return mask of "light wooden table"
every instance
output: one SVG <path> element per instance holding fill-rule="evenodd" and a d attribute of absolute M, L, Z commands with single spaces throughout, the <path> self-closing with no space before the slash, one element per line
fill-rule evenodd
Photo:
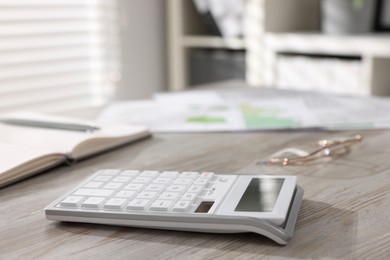
<path fill-rule="evenodd" d="M 363 142 L 352 147 L 351 152 L 344 157 L 303 166 L 275 167 L 263 167 L 255 163 L 280 149 L 309 142 L 324 137 L 354 134 L 354 132 L 286 132 L 178 134 L 157 134 L 150 138 L 80 162 L 72 166 L 59 167 L 0 190 L 0 259 L 121 259 L 242 259 L 277 258 L 375 259 L 390 259 L 390 131 L 360 131 L 364 138 Z M 250 233 L 240 234 L 210 234 L 168 231 L 74 223 L 62 223 L 46 220 L 43 210 L 45 206 L 80 182 L 99 168 L 122 168 L 139 169 L 213 171 L 226 173 L 232 172 L 287 174 L 297 175 L 299 185 L 303 187 L 305 192 L 294 235 L 288 245 L 281 246 L 262 236 Z"/>

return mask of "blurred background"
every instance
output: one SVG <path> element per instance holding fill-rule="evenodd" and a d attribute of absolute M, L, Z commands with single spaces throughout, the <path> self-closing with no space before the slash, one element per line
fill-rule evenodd
<path fill-rule="evenodd" d="M 149 98 L 154 92 L 194 89 L 203 84 L 234 79 L 245 81 L 249 86 L 301 90 L 350 95 L 364 96 L 390 95 L 390 0 L 151 0 L 12 0 L 0 0 L 0 112 L 22 109 L 50 112 L 72 110 L 88 106 L 101 106 L 112 100 Z"/>

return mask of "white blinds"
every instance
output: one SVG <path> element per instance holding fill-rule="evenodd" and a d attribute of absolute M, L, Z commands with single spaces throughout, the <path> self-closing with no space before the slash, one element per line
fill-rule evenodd
<path fill-rule="evenodd" d="M 62 111 L 88 105 L 100 104 L 111 95 L 118 70 L 118 36 L 115 1 L 97 0 L 0 0 L 0 112 L 21 109 L 25 110 L 50 111 Z"/>

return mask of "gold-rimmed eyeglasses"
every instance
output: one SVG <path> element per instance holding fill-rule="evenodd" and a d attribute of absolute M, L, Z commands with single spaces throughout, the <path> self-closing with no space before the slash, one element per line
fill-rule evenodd
<path fill-rule="evenodd" d="M 309 152 L 300 149 L 292 148 L 288 148 L 278 152 L 268 160 L 268 163 L 275 164 L 284 165 L 301 164 L 310 161 L 326 157 L 334 157 L 346 154 L 349 150 L 350 146 L 354 144 L 362 141 L 362 135 L 353 135 L 355 136 L 331 138 L 319 140 L 316 144 L 317 148 Z"/>

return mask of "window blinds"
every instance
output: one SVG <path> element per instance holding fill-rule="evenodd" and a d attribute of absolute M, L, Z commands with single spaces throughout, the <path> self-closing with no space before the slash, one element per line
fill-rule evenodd
<path fill-rule="evenodd" d="M 118 33 L 115 1 L 90 0 L 0 0 L 0 112 L 22 109 L 52 112 L 78 108 L 84 106 L 101 104 L 110 96 L 119 70 L 118 57 Z"/>

